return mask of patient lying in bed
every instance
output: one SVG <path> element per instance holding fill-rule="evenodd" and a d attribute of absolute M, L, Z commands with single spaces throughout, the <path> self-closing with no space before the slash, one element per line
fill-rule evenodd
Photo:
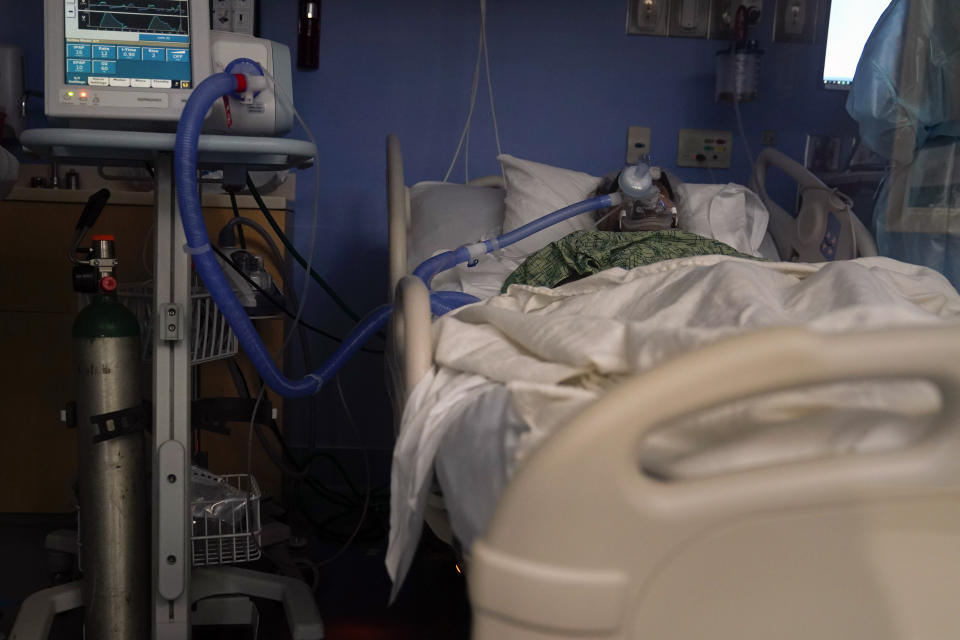
<path fill-rule="evenodd" d="M 615 267 L 627 270 L 671 259 L 707 255 L 719 255 L 754 258 L 718 240 L 683 231 L 678 228 L 679 211 L 685 204 L 684 199 L 673 187 L 679 180 L 654 167 L 654 183 L 661 193 L 656 208 L 628 213 L 623 204 L 596 212 L 598 230 L 575 231 L 532 254 L 506 279 L 502 288 L 503 293 L 513 284 L 554 287 Z M 609 194 L 618 190 L 619 170 L 604 177 L 592 196 Z"/>
<path fill-rule="evenodd" d="M 472 269 L 463 267 L 444 275 L 448 286 L 483 295 L 476 283 L 478 275 L 495 284 L 485 300 L 437 319 L 432 332 L 433 368 L 413 389 L 405 408 L 392 468 L 391 529 L 387 567 L 399 586 L 413 556 L 430 488 L 436 477 L 442 487 L 454 534 L 466 548 L 483 532 L 510 477 L 544 440 L 624 378 L 646 373 L 676 356 L 736 335 L 772 327 L 800 326 L 829 334 L 897 326 L 932 326 L 960 322 L 960 296 L 947 280 L 933 271 L 883 258 L 806 265 L 758 259 L 767 224 L 766 210 L 751 192 L 735 185 L 669 185 L 675 194 L 682 190 L 685 206 L 678 207 L 679 229 L 626 233 L 589 229 L 589 223 L 549 238 L 519 255 L 493 255 Z M 939 398 L 908 383 L 863 382 L 778 395 L 765 402 L 733 405 L 729 423 L 770 422 L 770 416 L 809 416 L 828 440 L 846 430 L 850 420 L 824 421 L 821 416 L 832 411 L 871 411 L 923 416 Z M 557 201 L 558 189 L 531 178 L 546 201 L 531 187 L 517 190 L 504 163 L 508 205 L 536 206 L 526 219 L 513 220 L 513 227 L 590 195 L 600 180 Z M 526 177 L 537 177 L 531 163 L 523 164 Z M 508 274 L 509 291 L 496 296 Z M 870 417 L 873 428 L 885 424 Z"/>

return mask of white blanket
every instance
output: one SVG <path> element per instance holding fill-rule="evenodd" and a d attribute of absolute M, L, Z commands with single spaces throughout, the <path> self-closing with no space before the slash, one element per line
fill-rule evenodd
<path fill-rule="evenodd" d="M 945 278 L 931 270 L 879 257 L 825 264 L 766 263 L 719 256 L 703 256 L 667 261 L 629 271 L 613 269 L 555 289 L 514 286 L 506 294 L 460 309 L 434 324 L 435 369 L 414 389 L 405 409 L 393 463 L 390 547 L 387 556 L 387 567 L 397 589 L 410 565 L 422 524 L 423 507 L 432 482 L 434 456 L 447 429 L 463 407 L 499 384 L 510 390 L 513 410 L 530 427 L 513 451 L 521 462 L 543 439 L 625 377 L 642 373 L 679 354 L 749 330 L 778 326 L 803 326 L 822 332 L 960 322 L 960 296 Z M 876 407 L 877 397 L 889 397 L 891 406 L 902 409 L 911 398 L 865 391 L 861 393 L 839 388 L 814 398 L 797 391 L 789 398 L 790 410 L 796 411 L 798 403 Z"/>

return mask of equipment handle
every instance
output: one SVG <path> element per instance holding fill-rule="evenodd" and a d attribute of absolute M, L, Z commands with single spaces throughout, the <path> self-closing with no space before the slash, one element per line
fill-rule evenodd
<path fill-rule="evenodd" d="M 78 221 L 75 228 L 77 232 L 91 229 L 94 225 L 111 197 L 111 193 L 108 189 L 104 188 L 90 196 Z"/>

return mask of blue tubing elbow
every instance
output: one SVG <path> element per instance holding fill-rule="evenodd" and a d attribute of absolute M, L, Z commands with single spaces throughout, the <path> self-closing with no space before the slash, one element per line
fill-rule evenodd
<path fill-rule="evenodd" d="M 461 247 L 455 250 L 443 252 L 429 258 L 422 263 L 414 270 L 413 275 L 420 278 L 426 285 L 429 289 L 433 278 L 439 273 L 453 268 L 458 264 L 465 263 L 470 261 L 470 255 L 465 247 Z"/>
<path fill-rule="evenodd" d="M 211 249 L 202 212 L 197 181 L 197 162 L 199 138 L 205 117 L 212 105 L 223 96 L 237 91 L 237 80 L 232 74 L 220 73 L 209 77 L 195 88 L 185 107 L 178 126 L 175 147 L 175 176 L 178 202 L 189 249 L 198 273 L 218 307 L 237 336 L 240 344 L 268 386 L 283 397 L 296 398 L 312 395 L 341 368 L 369 337 L 384 325 L 390 314 L 390 308 L 381 307 L 376 310 L 352 332 L 331 359 L 315 372 L 299 380 L 288 379 L 277 367 L 223 273 Z"/>

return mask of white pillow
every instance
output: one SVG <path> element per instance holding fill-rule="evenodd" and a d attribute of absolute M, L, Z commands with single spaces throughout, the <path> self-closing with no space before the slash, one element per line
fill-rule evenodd
<path fill-rule="evenodd" d="M 684 231 L 718 240 L 745 254 L 761 257 L 760 247 L 763 243 L 769 220 L 769 213 L 758 196 L 745 187 L 736 184 L 718 185 L 685 183 L 680 186 L 684 198 L 683 205 L 679 207 L 679 226 Z"/>
<path fill-rule="evenodd" d="M 508 155 L 498 156 L 501 165 L 507 193 L 503 233 L 511 231 L 554 211 L 589 198 L 598 186 L 600 179 L 581 172 L 563 169 L 518 158 Z M 595 220 L 593 213 L 587 213 L 555 225 L 504 249 L 502 255 L 515 258 L 522 258 L 565 236 L 574 231 L 593 228 Z"/>
<path fill-rule="evenodd" d="M 412 271 L 424 260 L 440 251 L 457 249 L 461 245 L 500 235 L 504 217 L 504 189 L 448 183 L 423 182 L 410 187 L 411 216 L 408 237 L 408 268 Z"/>

